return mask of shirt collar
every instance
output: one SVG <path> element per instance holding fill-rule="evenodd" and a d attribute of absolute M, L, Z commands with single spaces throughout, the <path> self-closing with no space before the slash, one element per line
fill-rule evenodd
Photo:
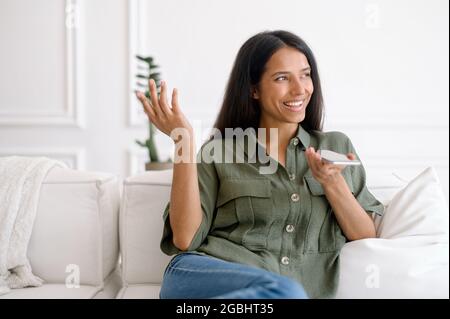
<path fill-rule="evenodd" d="M 295 136 L 291 141 L 295 140 L 293 139 L 297 139 L 301 142 L 296 145 L 298 146 L 302 146 L 303 150 L 306 150 L 310 145 L 310 135 L 299 123 L 298 126 L 297 132 Z M 245 154 L 248 155 L 248 144 L 246 143 L 256 143 L 257 147 L 263 147 L 258 143 L 257 142 L 257 138 L 255 132 L 252 132 L 252 133 L 248 135 L 248 139 L 245 143 L 244 139 L 238 139 L 237 143 L 242 147 Z"/>
<path fill-rule="evenodd" d="M 299 123 L 296 137 L 297 138 L 298 138 L 303 146 L 304 150 L 306 150 L 310 145 L 310 135 Z"/>

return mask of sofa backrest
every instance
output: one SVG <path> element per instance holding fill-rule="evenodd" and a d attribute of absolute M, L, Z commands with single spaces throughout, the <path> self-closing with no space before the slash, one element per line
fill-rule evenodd
<path fill-rule="evenodd" d="M 367 175 L 367 186 L 370 192 L 381 202 L 386 206 L 387 206 L 392 199 L 396 193 L 408 184 L 408 180 L 403 180 L 399 173 L 391 172 L 387 171 L 382 173 L 378 172 L 377 174 L 372 173 Z"/>
<path fill-rule="evenodd" d="M 170 259 L 170 257 L 163 254 L 160 249 L 160 243 L 163 227 L 163 211 L 169 200 L 172 177 L 172 170 L 165 170 L 163 171 L 151 171 L 127 178 L 124 182 L 119 222 L 120 236 L 120 242 L 122 261 L 122 277 L 124 285 L 146 283 L 153 284 L 157 284 L 161 283 L 164 270 Z"/>
<path fill-rule="evenodd" d="M 55 167 L 47 175 L 41 187 L 39 203 L 27 253 L 34 274 L 42 278 L 47 283 L 65 283 L 69 276 L 74 279 L 79 275 L 79 284 L 83 284 L 101 286 L 106 278 L 117 265 L 119 251 L 118 228 L 118 216 L 120 200 L 119 183 L 115 175 L 102 173 L 78 171 L 66 168 Z"/>

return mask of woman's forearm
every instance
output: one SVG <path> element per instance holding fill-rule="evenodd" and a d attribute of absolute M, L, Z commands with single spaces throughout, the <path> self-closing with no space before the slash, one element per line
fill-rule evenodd
<path fill-rule="evenodd" d="M 150 121 L 161 131 L 176 141 L 172 185 L 169 210 L 169 219 L 173 234 L 173 242 L 175 246 L 181 250 L 187 250 L 192 240 L 202 221 L 202 214 L 199 191 L 194 137 L 192 127 L 180 108 L 178 101 L 178 90 L 174 89 L 172 95 L 171 106 L 167 99 L 167 85 L 165 81 L 161 81 L 161 90 L 159 95 L 155 80 L 150 78 L 149 83 L 150 101 L 143 92 L 136 92 L 137 96 L 141 102 Z M 184 154 L 179 154 L 180 148 Z M 182 161 L 178 161 L 181 157 Z"/>
<path fill-rule="evenodd" d="M 347 239 L 351 241 L 360 239 L 376 237 L 376 231 L 374 223 L 372 219 L 365 211 L 353 195 L 348 186 L 343 176 L 341 174 L 334 184 L 323 185 L 326 196 L 332 207 L 336 218 Z"/>
<path fill-rule="evenodd" d="M 179 163 L 175 160 L 173 171 L 173 175 L 170 202 L 169 218 L 173 234 L 173 242 L 176 247 L 181 250 L 187 250 L 202 221 L 202 214 L 197 173 L 197 165 L 195 159 L 196 156 L 194 138 L 193 137 L 188 140 L 177 142 L 177 143 L 184 143 L 182 148 L 183 152 L 189 150 L 189 154 L 188 161 Z M 177 148 L 175 151 L 175 158 L 179 156 Z"/>

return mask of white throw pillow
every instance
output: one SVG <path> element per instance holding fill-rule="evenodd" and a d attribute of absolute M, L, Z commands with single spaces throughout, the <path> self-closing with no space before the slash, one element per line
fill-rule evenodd
<path fill-rule="evenodd" d="M 448 206 L 440 184 L 433 168 L 428 168 L 415 178 L 403 189 L 397 193 L 387 207 L 377 230 L 378 238 L 365 239 L 350 242 L 343 246 L 340 256 L 340 280 L 336 298 L 448 298 L 449 292 Z"/>
<path fill-rule="evenodd" d="M 373 238 L 348 242 L 343 248 L 340 255 L 340 278 L 336 298 L 343 299 L 372 298 L 376 299 L 431 298 L 449 298 L 449 248 L 448 243 L 430 243 L 421 236 L 413 236 L 393 239 L 385 239 Z"/>
<path fill-rule="evenodd" d="M 433 237 L 434 242 L 436 240 L 448 242 L 448 221 L 449 211 L 447 202 L 435 170 L 429 167 L 415 178 L 403 189 L 396 194 L 387 207 L 377 230 L 377 237 L 382 238 L 398 238 L 408 236 L 424 236 Z"/>

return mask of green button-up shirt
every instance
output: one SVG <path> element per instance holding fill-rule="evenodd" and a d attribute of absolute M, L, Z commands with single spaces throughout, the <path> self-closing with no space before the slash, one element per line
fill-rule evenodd
<path fill-rule="evenodd" d="M 287 149 L 285 167 L 275 161 L 275 172 L 268 174 L 261 174 L 260 168 L 263 164 L 254 161 L 248 146 L 257 140 L 256 134 L 250 134 L 242 139 L 237 139 L 231 145 L 216 139 L 204 144 L 198 156 L 198 177 L 203 219 L 201 224 L 188 250 L 226 260 L 255 266 L 290 277 L 301 283 L 310 298 L 332 298 L 336 292 L 339 275 L 339 252 L 347 240 L 338 224 L 320 183 L 314 179 L 307 163 L 305 152 L 307 147 L 312 146 L 316 149 L 326 149 L 345 154 L 356 152 L 349 138 L 340 132 L 308 132 L 299 125 L 296 136 L 291 140 Z M 352 193 L 366 212 L 383 215 L 384 206 L 367 190 L 365 170 L 362 166 L 347 166 L 342 173 Z M 169 217 L 169 202 L 163 216 L 165 222 L 161 244 L 162 251 L 169 255 L 181 252 L 173 245 Z M 199 156 L 205 153 L 206 147 L 213 160 L 205 160 Z M 227 152 L 234 156 L 234 163 L 228 163 L 224 157 Z M 243 151 L 244 161 L 238 161 L 237 151 Z M 257 143 L 257 147 L 263 147 Z"/>

